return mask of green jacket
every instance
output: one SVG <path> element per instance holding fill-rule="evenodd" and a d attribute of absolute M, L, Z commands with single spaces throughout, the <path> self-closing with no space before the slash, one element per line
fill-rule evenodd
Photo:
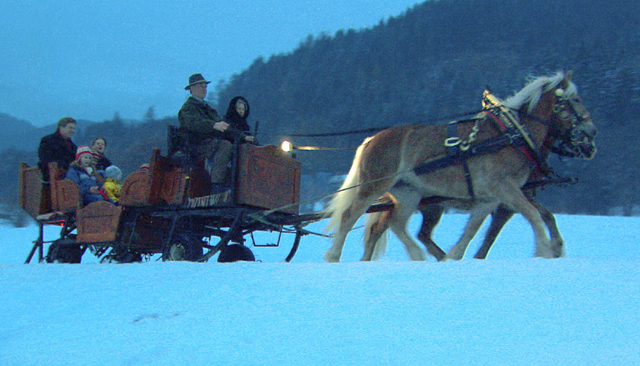
<path fill-rule="evenodd" d="M 208 137 L 222 137 L 222 133 L 213 129 L 213 124 L 222 120 L 216 110 L 207 104 L 203 103 L 195 98 L 191 96 L 185 101 L 178 114 L 179 127 L 198 135 L 203 138 Z"/>

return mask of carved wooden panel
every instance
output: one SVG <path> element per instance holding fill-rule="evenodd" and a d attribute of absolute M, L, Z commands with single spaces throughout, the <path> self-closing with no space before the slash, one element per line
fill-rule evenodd
<path fill-rule="evenodd" d="M 148 171 L 138 171 L 129 175 L 124 181 L 121 190 L 121 195 L 119 200 L 119 204 L 125 206 L 141 206 L 148 205 L 149 201 L 151 185 L 151 179 Z"/>
<path fill-rule="evenodd" d="M 299 210 L 298 205 L 283 207 L 292 204 L 299 203 L 300 189 L 301 163 L 288 155 L 275 146 L 270 145 L 261 147 L 243 143 L 240 147 L 238 162 L 238 174 L 236 194 L 236 203 L 249 205 L 267 209 L 283 208 L 278 211 L 294 214 L 298 214 Z"/>
<path fill-rule="evenodd" d="M 78 242 L 102 242 L 115 241 L 117 236 L 118 226 L 123 207 L 112 204 L 106 201 L 96 201 L 77 211 L 77 230 L 78 234 L 77 239 Z"/>
<path fill-rule="evenodd" d="M 51 211 L 51 202 L 49 188 L 49 184 L 43 185 L 41 170 L 37 167 L 29 167 L 26 163 L 21 163 L 19 167 L 19 185 L 18 200 L 20 207 L 24 209 L 29 215 L 35 219 L 38 215 L 46 213 Z"/>

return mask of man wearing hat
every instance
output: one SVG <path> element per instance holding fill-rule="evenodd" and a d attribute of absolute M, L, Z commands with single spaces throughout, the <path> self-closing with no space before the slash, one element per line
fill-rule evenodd
<path fill-rule="evenodd" d="M 197 154 L 206 159 L 205 166 L 209 172 L 212 185 L 212 194 L 221 193 L 229 189 L 225 184 L 226 168 L 232 154 L 232 145 L 228 137 L 232 132 L 228 130 L 229 124 L 223 121 L 215 109 L 210 106 L 204 99 L 207 94 L 207 85 L 212 81 L 208 81 L 200 74 L 194 74 L 189 77 L 189 83 L 184 90 L 189 90 L 191 95 L 185 102 L 178 113 L 179 127 L 188 131 L 195 137 Z"/>

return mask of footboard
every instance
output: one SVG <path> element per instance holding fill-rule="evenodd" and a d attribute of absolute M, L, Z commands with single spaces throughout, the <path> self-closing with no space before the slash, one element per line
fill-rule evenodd
<path fill-rule="evenodd" d="M 119 221 L 123 210 L 122 206 L 116 206 L 106 201 L 96 201 L 77 211 L 77 241 L 88 243 L 116 241 Z"/>

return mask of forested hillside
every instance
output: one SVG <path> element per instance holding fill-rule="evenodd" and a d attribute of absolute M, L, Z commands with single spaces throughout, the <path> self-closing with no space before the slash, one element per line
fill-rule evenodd
<path fill-rule="evenodd" d="M 260 120 L 260 143 L 277 143 L 290 135 L 348 131 L 410 123 L 444 123 L 452 116 L 479 109 L 482 92 L 487 84 L 498 97 L 506 98 L 522 88 L 530 77 L 553 74 L 558 70 L 574 70 L 574 80 L 599 130 L 597 141 L 599 152 L 592 161 L 550 159 L 552 165 L 560 175 L 580 177 L 580 183 L 567 188 L 548 188 L 540 193 L 540 200 L 557 212 L 597 214 L 630 214 L 640 203 L 639 141 L 637 117 L 640 113 L 640 2 L 581 0 L 442 0 L 423 2 L 397 17 L 387 19 L 368 29 L 340 31 L 333 35 L 310 36 L 290 53 L 256 59 L 246 71 L 218 84 L 208 97 L 224 113 L 229 100 L 236 95 L 244 95 L 251 104 L 250 121 Z M 149 119 L 135 125 L 117 120 L 83 125 L 73 140 L 85 144 L 96 136 L 105 136 L 109 141 L 108 156 L 128 173 L 147 161 L 152 147 L 166 148 L 166 125 L 178 123 L 174 117 L 161 120 Z M 368 134 L 355 134 L 326 138 L 292 137 L 294 144 L 341 148 L 346 150 L 297 153 L 305 174 L 303 192 L 307 198 L 331 191 L 326 178 L 347 172 L 354 150 Z M 35 150 L 0 145 L 2 185 L 0 191 L 4 203 L 15 202 L 17 162 L 24 161 L 35 164 Z M 26 132 L 31 139 L 53 132 L 52 128 Z"/>
<path fill-rule="evenodd" d="M 599 152 L 594 160 L 588 162 L 552 159 L 552 164 L 560 174 L 580 177 L 581 183 L 566 189 L 550 188 L 541 193 L 541 200 L 558 212 L 606 214 L 614 207 L 622 207 L 628 215 L 639 202 L 638 181 L 640 180 L 637 127 L 640 110 L 640 2 L 581 0 L 551 1 L 545 0 L 444 0 L 421 3 L 397 18 L 391 18 L 366 31 L 345 30 L 331 36 L 310 37 L 291 53 L 256 60 L 250 68 L 219 87 L 218 100 L 225 101 L 238 94 L 246 96 L 252 105 L 252 116 L 261 121 L 262 141 L 277 142 L 284 136 L 293 133 L 323 133 L 411 123 L 444 123 L 441 118 L 479 109 L 482 90 L 488 85 L 497 96 L 506 98 L 522 88 L 530 76 L 550 75 L 558 70 L 575 70 L 574 78 L 586 105 L 600 131 L 597 140 Z M 307 171 L 345 172 L 351 163 L 352 152 L 299 153 Z M 356 147 L 366 134 L 326 138 L 294 138 L 295 144 L 350 148 Z"/>

